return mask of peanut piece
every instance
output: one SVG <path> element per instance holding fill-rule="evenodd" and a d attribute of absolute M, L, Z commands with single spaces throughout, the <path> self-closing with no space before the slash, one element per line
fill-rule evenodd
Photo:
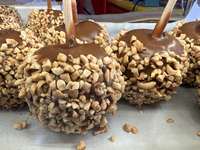
<path fill-rule="evenodd" d="M 140 88 L 148 90 L 149 89 L 153 88 L 156 84 L 156 82 L 152 81 L 151 82 L 143 83 L 141 82 L 137 83 L 137 86 Z"/>
<path fill-rule="evenodd" d="M 133 134 L 137 134 L 138 133 L 138 129 L 134 126 L 132 126 L 132 132 Z"/>
<path fill-rule="evenodd" d="M 170 118 L 167 120 L 167 123 L 174 123 L 174 120 Z"/>
<path fill-rule="evenodd" d="M 82 140 L 80 141 L 79 141 L 77 146 L 77 150 L 85 150 L 86 146 L 84 141 Z"/>
<path fill-rule="evenodd" d="M 132 126 L 128 124 L 125 124 L 123 128 L 124 128 L 124 130 L 128 133 L 132 130 Z"/>
<path fill-rule="evenodd" d="M 116 139 L 116 136 L 111 136 L 111 138 L 110 138 L 113 143 Z"/>

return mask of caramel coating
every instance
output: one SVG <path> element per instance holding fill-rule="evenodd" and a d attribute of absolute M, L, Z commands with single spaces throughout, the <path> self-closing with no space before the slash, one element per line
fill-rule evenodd
<path fill-rule="evenodd" d="M 179 27 L 179 28 L 181 32 L 181 34 L 187 34 L 185 35 L 191 39 L 194 39 L 195 42 L 200 39 L 200 20 L 195 20 L 197 21 L 194 21 L 186 23 Z"/>
<path fill-rule="evenodd" d="M 63 45 L 54 45 L 43 48 L 31 53 L 20 67 L 21 67 L 17 74 L 25 77 L 24 84 L 21 89 L 25 88 L 27 93 L 25 97 L 31 111 L 37 119 L 43 125 L 47 125 L 54 131 L 58 132 L 62 131 L 68 134 L 71 133 L 80 133 L 85 134 L 96 125 L 99 125 L 98 131 L 94 133 L 106 132 L 108 129 L 106 125 L 107 121 L 105 114 L 110 113 L 114 113 L 117 108 L 116 103 L 121 97 L 121 96 L 124 91 L 126 83 L 121 75 L 120 66 L 116 61 L 116 60 L 108 56 L 102 48 L 94 44 L 83 44 L 69 48 Z M 57 57 L 50 57 L 45 55 L 47 49 L 47 53 L 51 53 Z M 83 52 L 78 52 L 81 47 Z M 92 49 L 93 51 L 87 50 Z"/>
<path fill-rule="evenodd" d="M 17 89 L 20 87 L 22 76 L 15 75 L 20 65 L 24 60 L 24 58 L 29 51 L 33 50 L 32 46 L 33 47 L 38 47 L 36 44 L 38 40 L 36 37 L 34 37 L 32 32 L 27 29 L 25 31 L 17 32 L 19 31 L 9 30 L 4 30 L 0 31 L 0 61 L 1 65 L 0 74 L 0 90 L 1 88 L 0 97 L 1 97 L 0 102 L 0 106 L 5 107 L 8 109 L 12 107 L 16 107 L 21 108 L 26 104 L 24 97 L 22 96 L 23 94 Z M 19 98 L 19 95 L 21 95 L 21 98 Z"/>
<path fill-rule="evenodd" d="M 186 73 L 187 69 L 186 65 L 187 63 L 187 54 L 179 43 L 175 43 L 176 39 L 172 36 L 166 33 L 163 34 L 161 39 L 151 39 L 152 30 L 147 30 L 144 29 L 140 30 L 133 30 L 128 32 L 122 29 L 116 37 L 116 39 L 112 39 L 112 46 L 113 52 L 112 56 L 121 64 L 121 69 L 124 74 L 124 78 L 127 83 L 123 97 L 131 104 L 143 105 L 143 103 L 148 104 L 154 103 L 159 101 L 163 99 L 168 100 L 171 98 L 171 94 L 175 92 L 175 90 L 182 82 L 182 75 Z M 165 47 L 165 45 L 161 45 L 161 43 L 166 43 L 166 45 L 171 45 L 171 47 Z M 173 49 L 172 46 L 177 46 Z"/>

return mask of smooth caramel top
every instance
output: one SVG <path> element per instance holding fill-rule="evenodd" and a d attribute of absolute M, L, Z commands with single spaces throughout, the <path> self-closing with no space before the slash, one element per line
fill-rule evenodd
<path fill-rule="evenodd" d="M 90 54 L 91 54 L 97 58 L 98 59 L 102 59 L 108 55 L 105 51 L 104 49 L 99 46 L 95 44 L 77 44 L 71 47 L 69 47 L 65 44 L 61 44 L 57 45 L 50 45 L 42 48 L 37 51 L 36 51 L 34 55 L 38 55 L 38 63 L 40 63 L 45 60 L 48 59 L 52 62 L 56 61 L 57 59 L 58 54 L 61 53 L 65 54 L 67 57 L 70 53 L 74 58 L 80 57 L 80 55 L 84 55 L 86 56 Z"/>
<path fill-rule="evenodd" d="M 147 50 L 143 50 L 143 52 L 142 53 L 138 53 L 140 57 L 144 58 L 145 57 L 151 58 L 156 52 L 159 54 L 163 53 L 164 52 L 175 52 L 175 54 L 177 54 L 181 56 L 184 52 L 183 53 L 183 48 L 179 41 L 176 38 L 169 34 L 165 32 L 162 34 L 160 38 L 153 38 L 152 35 L 153 30 L 147 29 L 136 29 L 138 30 L 133 30 L 126 33 L 121 37 L 119 41 L 125 41 L 129 47 L 132 46 L 132 43 L 130 43 L 131 38 L 133 35 L 137 37 L 138 40 L 142 43 L 143 43 L 143 47 Z"/>
<path fill-rule="evenodd" d="M 1 44 L 6 43 L 6 39 L 13 39 L 17 41 L 18 43 L 18 45 L 22 45 L 22 39 L 20 37 L 20 32 L 12 30 L 1 30 L 0 33 L 0 45 L 3 45 Z"/>
<path fill-rule="evenodd" d="M 179 29 L 182 31 L 182 34 L 187 34 L 185 35 L 191 39 L 194 39 L 196 42 L 199 38 L 200 40 L 200 20 L 198 21 L 194 21 L 183 24 Z"/>
<path fill-rule="evenodd" d="M 83 22 L 78 22 L 75 26 L 75 30 L 76 38 L 77 38 L 82 41 L 87 41 L 87 43 L 93 43 L 94 41 L 95 36 L 99 36 L 99 34 L 101 31 L 101 27 L 96 23 L 89 21 L 81 21 Z M 66 32 L 65 31 L 65 25 L 63 25 L 65 24 L 61 25 L 55 28 L 55 30 L 60 31 Z"/>

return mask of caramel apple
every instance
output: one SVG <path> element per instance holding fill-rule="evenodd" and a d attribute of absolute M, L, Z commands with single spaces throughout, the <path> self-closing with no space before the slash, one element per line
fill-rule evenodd
<path fill-rule="evenodd" d="M 22 76 L 15 75 L 19 67 L 23 62 L 26 55 L 29 51 L 34 50 L 33 46 L 34 47 L 38 47 L 37 43 L 38 39 L 34 37 L 32 32 L 27 29 L 25 31 L 21 31 L 21 32 L 13 30 L 1 30 L 0 33 L 0 61 L 1 65 L 0 74 L 0 106 L 5 107 L 8 109 L 12 107 L 16 107 L 21 108 L 26 104 L 23 94 L 18 90 L 18 86 L 22 81 Z M 23 92 L 26 89 L 22 89 Z"/>
<path fill-rule="evenodd" d="M 49 28 L 54 27 L 56 27 L 64 23 L 64 20 L 63 11 L 58 10 L 54 10 L 50 9 L 40 10 L 34 9 L 33 11 L 29 13 L 28 20 L 26 24 L 26 27 L 33 31 L 35 35 L 39 37 L 41 33 L 46 32 L 48 32 Z"/>
<path fill-rule="evenodd" d="M 187 65 L 187 54 L 180 43 L 176 38 L 172 36 L 167 33 L 163 33 L 160 38 L 153 38 L 152 35 L 153 30 L 145 29 L 139 29 L 137 30 L 133 30 L 128 32 L 123 30 L 112 41 L 112 48 L 116 58 L 121 65 L 122 71 L 124 75 L 127 85 L 123 96 L 129 103 L 134 104 L 142 105 L 143 103 L 148 104 L 154 103 L 159 101 L 163 99 L 168 100 L 171 98 L 171 94 L 175 92 L 175 90 L 182 82 L 182 76 L 187 70 L 186 63 Z"/>
<path fill-rule="evenodd" d="M 27 93 L 26 100 L 29 106 L 30 110 L 42 125 L 47 125 L 54 131 L 58 132 L 63 131 L 66 133 L 81 133 L 85 134 L 90 129 L 94 127 L 95 125 L 100 124 L 100 130 L 106 128 L 107 121 L 105 115 L 108 113 L 114 113 L 117 108 L 116 103 L 121 97 L 125 87 L 124 79 L 121 75 L 120 66 L 116 61 L 108 56 L 104 49 L 94 44 L 86 44 L 76 45 L 72 47 L 69 47 L 64 44 L 62 45 L 53 45 L 44 47 L 30 55 L 22 66 L 24 66 L 24 75 L 26 76 L 25 87 Z M 22 70 L 19 72 L 23 72 L 23 67 Z"/>
<path fill-rule="evenodd" d="M 66 44 L 50 45 L 34 51 L 27 56 L 27 58 L 18 70 L 17 75 L 24 77 L 24 84 L 21 84 L 21 90 L 26 89 L 25 94 L 25 98 L 29 106 L 30 110 L 38 121 L 40 121 L 42 125 L 47 125 L 54 131 L 58 132 L 62 131 L 68 134 L 71 133 L 80 133 L 85 134 L 96 125 L 100 125 L 95 134 L 106 131 L 108 131 L 107 120 L 105 116 L 108 112 L 114 114 L 117 108 L 116 103 L 120 99 L 126 84 L 121 72 L 119 63 L 107 54 L 106 50 L 98 45 L 90 43 L 91 44 L 77 44 L 75 40 L 75 32 L 71 9 L 71 0 L 63 1 L 65 14 L 66 36 Z"/>
<path fill-rule="evenodd" d="M 169 1 L 161 17 L 155 27 L 154 30 L 144 29 L 133 30 L 128 32 L 122 29 L 116 37 L 116 39 L 112 39 L 111 43 L 113 51 L 112 57 L 116 58 L 121 65 L 121 69 L 123 73 L 125 80 L 127 83 L 123 97 L 131 104 L 136 104 L 140 106 L 144 103 L 149 104 L 155 103 L 163 99 L 168 100 L 171 98 L 171 94 L 175 92 L 175 90 L 182 82 L 182 77 L 187 71 L 187 54 L 183 47 L 177 39 L 173 36 L 163 31 L 168 21 L 172 11 L 174 5 L 177 0 L 169 0 Z"/>
<path fill-rule="evenodd" d="M 183 79 L 183 84 L 188 84 L 192 86 L 196 86 L 200 83 L 197 82 L 200 82 L 198 79 L 197 81 L 197 76 L 199 75 L 200 71 L 199 72 L 200 64 L 200 58 L 199 54 L 200 46 L 200 20 L 196 19 L 198 20 L 190 22 L 185 21 L 179 22 L 173 30 L 169 32 L 171 34 L 177 38 L 181 43 L 184 47 L 188 54 L 189 62 L 189 66 L 188 71 L 186 75 Z"/>

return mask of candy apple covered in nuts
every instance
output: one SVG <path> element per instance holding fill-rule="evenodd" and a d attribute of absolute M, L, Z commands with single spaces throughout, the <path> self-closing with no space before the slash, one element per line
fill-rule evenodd
<path fill-rule="evenodd" d="M 56 27 L 64 23 L 64 18 L 63 11 L 57 10 L 52 10 L 52 7 L 51 0 L 47 0 L 47 8 L 49 9 L 41 10 L 34 9 L 30 14 L 29 12 L 28 20 L 26 24 L 26 27 L 32 30 L 36 36 L 40 37 L 40 34 L 44 32 L 46 33 L 50 27 Z"/>
<path fill-rule="evenodd" d="M 108 55 L 104 49 L 97 45 L 93 44 L 77 44 L 75 41 L 74 26 L 71 9 L 71 0 L 64 1 L 66 33 L 66 44 L 58 45 L 52 45 L 44 47 L 34 52 L 28 56 L 21 69 L 25 71 L 22 73 L 25 77 L 25 81 L 24 88 L 28 90 L 25 97 L 30 109 L 34 114 L 38 121 L 40 121 L 42 125 L 47 125 L 54 131 L 58 132 L 63 131 L 68 134 L 71 133 L 80 133 L 85 134 L 90 129 L 99 124 L 99 127 L 95 134 L 106 131 L 108 130 L 107 121 L 105 114 L 110 113 L 114 113 L 117 108 L 116 103 L 121 97 L 126 84 L 121 72 L 119 63 Z"/>
<path fill-rule="evenodd" d="M 136 104 L 140 106 L 144 103 L 149 104 L 157 102 L 163 99 L 168 100 L 171 98 L 171 94 L 175 92 L 175 90 L 182 82 L 182 76 L 187 70 L 187 54 L 183 47 L 177 39 L 171 35 L 167 33 L 163 32 L 166 25 L 171 14 L 172 9 L 176 1 L 171 0 L 173 1 L 169 1 L 165 9 L 154 30 L 144 29 L 133 30 L 128 32 L 123 30 L 115 37 L 117 38 L 112 40 L 112 48 L 116 58 L 120 63 L 127 85 L 123 97 L 131 104 Z"/>
<path fill-rule="evenodd" d="M 197 86 L 200 82 L 199 78 L 196 78 L 199 76 L 200 70 L 199 72 L 200 66 L 200 20 L 198 19 L 195 21 L 190 22 L 184 21 L 177 23 L 176 27 L 171 31 L 169 33 L 176 37 L 181 43 L 184 47 L 188 54 L 189 62 L 189 67 L 186 76 L 184 76 L 183 81 L 184 84 L 188 84 L 192 86 Z"/>
<path fill-rule="evenodd" d="M 104 25 L 97 22 L 92 21 L 94 20 L 82 21 L 78 22 L 78 18 L 76 6 L 76 1 L 74 0 L 72 0 L 72 8 L 73 18 L 75 25 L 76 42 L 79 44 L 88 43 L 94 43 L 101 46 L 105 48 L 108 45 L 110 45 L 109 34 L 107 31 L 107 27 Z M 45 44 L 47 45 L 58 44 L 62 44 L 66 43 L 65 34 L 65 24 L 63 24 L 56 27 L 49 28 L 47 32 L 43 32 L 40 37 Z"/>
<path fill-rule="evenodd" d="M 21 76 L 16 75 L 18 68 L 23 62 L 24 58 L 28 52 L 40 46 L 40 44 L 38 44 L 39 40 L 35 37 L 34 37 L 32 32 L 27 29 L 24 31 L 18 32 L 20 31 L 0 29 L 0 61 L 1 65 L 0 74 L 0 106 L 5 107 L 8 109 L 12 107 L 16 107 L 21 108 L 26 104 L 24 97 L 23 99 L 23 94 L 24 88 L 21 89 L 22 93 L 21 93 L 18 89 L 18 83 L 22 81 L 20 79 L 23 77 Z M 21 98 L 18 97 L 20 96 Z"/>
<path fill-rule="evenodd" d="M 187 74 L 184 76 L 183 83 L 188 84 L 192 86 L 196 86 L 197 88 L 197 95 L 200 95 L 200 70 L 199 72 L 200 66 L 200 20 L 198 19 L 195 21 L 189 22 L 185 21 L 179 22 L 173 30 L 169 32 L 171 34 L 181 41 L 181 43 L 185 48 L 188 53 L 189 62 L 189 66 Z M 199 100 L 198 99 L 200 105 L 200 98 Z"/>

